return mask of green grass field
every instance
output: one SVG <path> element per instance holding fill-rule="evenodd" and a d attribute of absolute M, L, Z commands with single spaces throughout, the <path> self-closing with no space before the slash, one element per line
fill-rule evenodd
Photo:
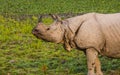
<path fill-rule="evenodd" d="M 33 28 L 37 23 L 37 18 L 36 16 L 32 16 L 32 18 L 28 18 L 24 20 L 21 20 L 13 19 L 10 17 L 4 17 L 3 14 L 8 15 L 17 15 L 15 16 L 22 15 L 27 15 L 31 14 L 34 15 L 39 14 L 60 13 L 80 13 L 95 12 L 108 13 L 112 13 L 119 12 L 120 10 L 120 1 L 118 0 L 91 0 L 84 0 L 86 1 L 80 0 L 0 0 L 0 75 L 86 75 L 87 71 L 86 58 L 83 52 L 78 50 L 74 49 L 70 52 L 65 51 L 61 44 L 56 44 L 48 42 L 45 42 L 34 37 L 31 32 Z M 120 60 L 118 59 L 112 59 L 105 57 L 99 56 L 102 64 L 102 70 L 104 71 L 105 75 L 109 75 L 113 73 L 115 73 L 112 75 L 119 75 L 120 73 Z M 45 18 L 43 21 L 47 24 L 49 24 L 53 21 L 49 18 Z"/>
<path fill-rule="evenodd" d="M 120 1 L 118 0 L 0 0 L 0 13 L 16 14 L 18 15 L 19 14 L 42 14 L 57 13 L 81 13 L 94 12 L 109 13 L 120 12 Z"/>

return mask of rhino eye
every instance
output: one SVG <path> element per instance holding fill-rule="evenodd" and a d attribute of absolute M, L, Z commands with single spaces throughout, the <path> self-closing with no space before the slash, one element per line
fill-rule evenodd
<path fill-rule="evenodd" d="M 47 28 L 47 30 L 50 30 L 50 28 Z"/>

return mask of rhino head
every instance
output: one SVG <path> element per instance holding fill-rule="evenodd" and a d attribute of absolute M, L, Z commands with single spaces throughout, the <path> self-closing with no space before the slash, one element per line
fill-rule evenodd
<path fill-rule="evenodd" d="M 38 23 L 33 29 L 32 32 L 38 39 L 41 39 L 47 41 L 56 43 L 60 43 L 63 42 L 64 35 L 64 31 L 65 32 L 63 27 L 62 24 L 63 23 L 60 17 L 56 15 L 51 15 L 54 20 L 54 22 L 50 25 L 48 26 L 42 23 L 42 16 L 40 16 Z"/>

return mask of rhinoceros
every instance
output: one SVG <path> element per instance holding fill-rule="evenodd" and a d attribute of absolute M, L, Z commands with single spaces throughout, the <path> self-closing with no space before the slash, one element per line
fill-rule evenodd
<path fill-rule="evenodd" d="M 99 60 L 98 55 L 101 55 L 113 58 L 120 58 L 120 13 L 110 14 L 91 13 L 90 13 L 86 13 L 88 14 L 85 14 L 69 18 L 63 20 L 57 15 L 51 15 L 54 20 L 54 22 L 49 26 L 44 25 L 41 20 L 41 16 L 39 22 L 36 27 L 33 28 L 32 32 L 37 38 L 42 39 L 46 41 L 57 43 L 61 43 L 63 44 L 65 49 L 69 51 L 72 49 L 70 48 L 75 48 L 84 52 L 87 58 L 88 74 L 89 75 L 103 75 L 103 73 L 101 70 L 101 65 Z"/>

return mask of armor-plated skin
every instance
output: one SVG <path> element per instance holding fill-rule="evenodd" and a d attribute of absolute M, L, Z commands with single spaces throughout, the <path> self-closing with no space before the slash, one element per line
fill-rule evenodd
<path fill-rule="evenodd" d="M 98 56 L 100 54 L 104 56 L 115 58 L 120 58 L 120 13 L 112 14 L 103 14 L 93 13 L 89 13 L 87 14 L 86 14 L 70 18 L 63 20 L 60 19 L 60 17 L 53 15 L 52 16 L 54 20 L 55 20 L 53 24 L 52 23 L 49 27 L 47 26 L 46 26 L 41 22 L 33 29 L 33 33 L 37 38 L 52 42 L 59 43 L 63 43 L 65 47 L 66 50 L 70 51 L 72 47 L 73 48 L 76 48 L 85 52 L 87 59 L 88 71 L 88 75 L 104 75 L 103 74 L 101 70 L 101 67 L 100 62 Z M 94 70 L 96 70 L 96 74 L 95 74 Z"/>

